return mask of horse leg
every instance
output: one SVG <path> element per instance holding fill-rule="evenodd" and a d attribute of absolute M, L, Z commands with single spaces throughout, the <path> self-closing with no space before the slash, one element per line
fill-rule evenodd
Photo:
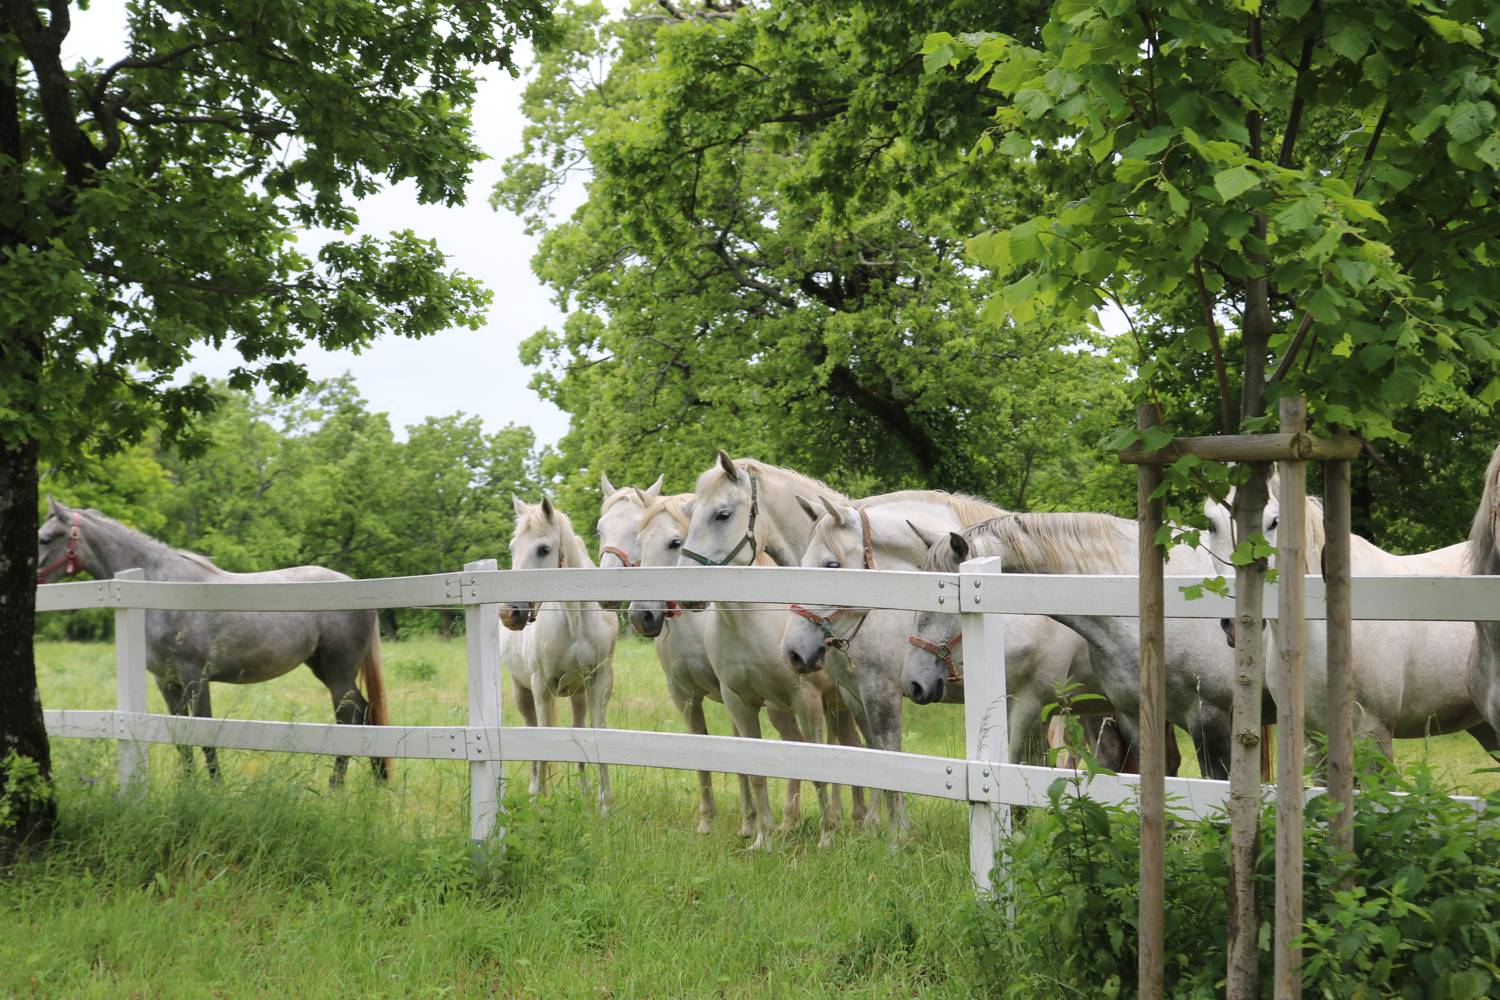
<path fill-rule="evenodd" d="M 368 704 L 357 688 L 351 684 L 341 691 L 336 685 L 329 688 L 333 703 L 336 722 L 342 725 L 363 725 L 367 716 Z M 342 787 L 349 758 L 345 756 L 335 757 L 333 773 L 330 779 L 330 788 Z M 375 758 L 377 777 L 383 769 L 379 763 L 379 758 Z"/>
<path fill-rule="evenodd" d="M 1500 736 L 1488 722 L 1480 722 L 1466 731 L 1476 739 L 1487 753 L 1493 754 L 1500 749 Z"/>
<path fill-rule="evenodd" d="M 712 831 L 712 824 L 716 811 L 712 791 L 712 772 L 699 770 L 698 775 L 700 792 L 698 833 L 706 835 Z M 708 734 L 701 698 L 679 700 L 679 708 L 690 731 L 702 735 Z"/>
<path fill-rule="evenodd" d="M 801 683 L 794 695 L 793 705 L 807 742 L 822 743 L 827 741 L 827 732 L 824 700 L 808 683 Z M 826 847 L 832 843 L 834 830 L 838 824 L 841 802 L 836 785 L 830 786 L 828 782 L 815 781 L 814 785 L 819 804 L 820 832 L 819 847 Z"/>
<path fill-rule="evenodd" d="M 522 716 L 524 725 L 534 727 L 538 726 L 538 715 L 534 697 L 530 689 L 524 685 L 516 678 L 512 677 L 512 689 L 515 701 Z M 542 789 L 543 775 L 540 761 L 534 761 L 531 768 L 532 773 L 528 791 L 532 795 L 539 795 Z"/>
<path fill-rule="evenodd" d="M 583 728 L 588 724 L 587 709 L 583 692 L 577 692 L 570 697 L 573 728 Z M 587 765 L 579 761 L 577 765 L 577 778 L 580 795 L 587 797 L 589 790 L 587 779 Z"/>
<path fill-rule="evenodd" d="M 192 710 L 191 714 L 200 718 L 212 718 L 208 679 L 200 676 L 185 685 L 186 695 Z M 210 779 L 219 779 L 219 769 L 216 748 L 211 746 L 203 746 L 202 749 Z"/>
<path fill-rule="evenodd" d="M 866 735 L 873 739 L 872 744 L 875 748 L 899 753 L 902 747 L 901 723 L 904 708 L 902 695 L 898 687 L 892 691 L 890 697 L 870 704 L 868 711 L 873 732 Z M 887 813 L 887 820 L 893 837 L 903 838 L 910 830 L 910 819 L 903 793 L 886 791 L 884 795 Z"/>
<path fill-rule="evenodd" d="M 841 745 L 852 747 L 860 747 L 864 745 L 856 729 L 853 714 L 845 704 L 833 713 L 829 720 L 830 732 Z M 867 809 L 865 798 L 865 789 L 857 784 L 850 787 L 851 803 L 851 823 L 856 826 L 863 825 L 869 815 L 878 813 L 875 809 Z"/>
<path fill-rule="evenodd" d="M 556 727 L 557 720 L 556 696 L 541 680 L 539 676 L 534 674 L 532 684 L 533 696 L 537 700 L 541 727 Z M 537 762 L 540 770 L 539 784 L 541 792 L 545 793 L 549 778 L 550 769 L 547 762 Z"/>
<path fill-rule="evenodd" d="M 755 837 L 750 846 L 752 850 L 770 850 L 770 836 L 773 826 L 766 777 L 756 775 L 747 777 L 755 803 L 754 811 Z M 762 735 L 758 708 L 749 705 L 727 688 L 722 693 L 723 701 L 733 720 L 737 734 L 747 738 L 760 739 Z M 773 723 L 776 717 L 773 713 Z"/>
<path fill-rule="evenodd" d="M 755 814 L 754 795 L 749 776 L 741 773 L 736 775 L 738 782 L 740 794 L 740 809 L 741 821 L 739 835 L 742 839 L 749 839 L 755 835 Z M 737 737 L 745 736 L 731 717 L 731 726 L 733 734 Z"/>
<path fill-rule="evenodd" d="M 186 716 L 191 715 L 186 688 L 178 681 L 157 676 L 157 683 L 169 713 L 173 715 Z M 195 765 L 192 746 L 179 744 L 177 748 L 181 760 L 184 773 L 191 774 Z"/>
<path fill-rule="evenodd" d="M 772 724 L 783 740 L 804 741 L 804 736 L 794 713 L 767 706 L 767 714 Z M 782 828 L 791 829 L 800 823 L 800 779 L 788 779 L 786 786 Z"/>
<path fill-rule="evenodd" d="M 607 728 L 607 706 L 612 690 L 613 675 L 611 665 L 607 663 L 591 676 L 586 686 L 587 707 L 590 725 L 595 728 Z M 601 814 L 606 814 L 612 806 L 613 799 L 607 764 L 598 763 L 599 783 L 598 804 Z"/>

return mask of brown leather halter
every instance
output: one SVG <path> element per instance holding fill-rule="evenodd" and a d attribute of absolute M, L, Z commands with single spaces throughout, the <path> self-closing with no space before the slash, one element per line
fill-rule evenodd
<path fill-rule="evenodd" d="M 77 554 L 80 536 L 81 513 L 75 509 L 72 513 L 69 531 L 69 542 L 65 553 L 37 571 L 36 582 L 41 584 L 46 582 L 46 577 L 61 566 L 65 569 L 64 576 L 73 576 L 79 569 Z"/>
<path fill-rule="evenodd" d="M 801 605 L 791 603 L 790 612 L 814 623 L 824 633 L 824 644 L 846 654 L 850 645 L 862 627 L 866 619 L 862 617 L 848 637 L 836 637 L 832 624 L 855 609 L 839 608 L 827 615 L 821 615 Z M 873 551 L 871 522 L 864 507 L 856 507 L 861 523 L 864 569 L 869 570 L 877 569 Z"/>
<path fill-rule="evenodd" d="M 606 554 L 612 554 L 619 560 L 624 568 L 639 568 L 640 563 L 632 561 L 626 552 L 614 546 L 602 546 L 600 550 L 601 557 Z"/>
<path fill-rule="evenodd" d="M 962 641 L 962 631 L 941 643 L 933 643 L 916 635 L 908 635 L 908 644 L 930 653 L 945 666 L 947 674 L 946 678 L 949 683 L 963 683 L 963 675 L 953 662 L 953 655 Z"/>

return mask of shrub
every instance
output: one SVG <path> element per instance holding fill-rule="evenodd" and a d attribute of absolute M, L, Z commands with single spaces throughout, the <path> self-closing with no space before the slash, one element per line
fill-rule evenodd
<path fill-rule="evenodd" d="M 1330 802 L 1316 798 L 1307 809 L 1304 888 L 1304 984 L 1307 995 L 1334 998 L 1401 997 L 1465 1000 L 1494 994 L 1500 979 L 1500 796 L 1492 792 L 1483 812 L 1451 799 L 1424 764 L 1403 772 L 1372 751 L 1363 761 L 1364 780 L 1355 811 L 1355 856 L 1340 855 L 1327 835 Z M 1000 861 L 1011 877 L 997 900 L 976 907 L 972 935 L 994 977 L 995 994 L 1015 997 L 1041 995 L 1132 996 L 1136 991 L 1139 838 L 1137 817 L 1122 807 L 1103 806 L 1079 794 L 1081 779 L 1060 779 L 1050 788 L 1050 807 L 1035 811 L 1001 849 Z M 1168 996 L 1211 997 L 1221 994 L 1226 957 L 1228 826 L 1209 820 L 1172 819 L 1166 849 L 1166 940 Z M 1257 870 L 1263 995 L 1271 996 L 1274 812 L 1267 809 Z"/>

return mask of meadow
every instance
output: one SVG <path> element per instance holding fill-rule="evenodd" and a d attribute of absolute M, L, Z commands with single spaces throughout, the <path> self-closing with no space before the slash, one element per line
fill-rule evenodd
<path fill-rule="evenodd" d="M 221 750 L 222 782 L 207 781 L 201 761 L 186 775 L 174 748 L 153 747 L 151 792 L 125 801 L 115 794 L 112 744 L 56 739 L 54 749 L 63 827 L 50 852 L 22 861 L 0 885 L 0 996 L 149 997 L 354 996 L 974 996 L 995 987 L 967 932 L 974 907 L 968 880 L 965 810 L 953 803 L 912 798 L 912 835 L 902 844 L 846 828 L 831 848 L 818 849 L 814 790 L 804 787 L 801 826 L 778 836 L 772 853 L 750 852 L 738 836 L 738 798 L 731 778 L 715 783 L 719 814 L 710 836 L 695 833 L 696 778 L 692 773 L 617 767 L 614 811 L 601 819 L 562 764 L 554 766 L 552 791 L 534 803 L 524 794 L 527 764 L 508 767 L 509 831 L 504 848 L 472 849 L 467 840 L 467 770 L 450 761 L 404 761 L 384 788 L 356 761 L 343 791 L 327 790 L 328 758 Z M 467 713 L 463 640 L 413 639 L 384 647 L 393 719 L 408 724 L 463 724 Z M 49 707 L 111 708 L 114 700 L 112 645 L 47 642 L 37 647 L 42 697 Z M 649 643 L 622 636 L 610 726 L 681 732 Z M 305 669 L 269 684 L 213 687 L 216 716 L 322 722 L 330 717 L 326 691 Z M 1472 773 L 1490 763 L 1466 735 L 1402 743 L 1402 759 L 1425 757 L 1464 791 L 1496 787 L 1496 775 Z M 920 751 L 962 756 L 962 714 L 958 706 L 907 707 L 907 747 Z M 710 705 L 710 730 L 729 732 L 723 709 Z M 505 724 L 521 722 L 508 703 Z M 164 710 L 153 686 L 152 711 Z"/>

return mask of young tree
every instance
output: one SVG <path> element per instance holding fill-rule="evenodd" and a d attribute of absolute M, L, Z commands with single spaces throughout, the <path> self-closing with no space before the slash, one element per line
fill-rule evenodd
<path fill-rule="evenodd" d="M 1137 348 L 1138 393 L 1161 403 L 1168 426 L 1191 425 L 1194 403 L 1205 402 L 1225 433 L 1264 427 L 1267 400 L 1292 392 L 1310 396 L 1314 420 L 1352 430 L 1371 440 L 1406 438 L 1393 419 L 1400 409 L 1490 368 L 1500 346 L 1500 290 L 1492 276 L 1500 245 L 1500 114 L 1500 33 L 1492 5 L 1482 0 L 1344 0 L 1091 2 L 1061 0 L 1036 39 L 998 33 L 929 36 L 925 49 L 928 69 L 941 74 L 957 63 L 1000 97 L 992 128 L 977 150 L 998 158 L 1059 164 L 1061 194 L 1019 225 L 989 232 L 970 243 L 971 256 L 1007 280 L 995 303 L 999 313 L 1087 316 L 1106 304 L 1124 312 Z M 1230 997 L 1255 994 L 1257 929 L 1251 872 L 1255 837 L 1237 833 L 1233 847 Z M 1259 593 L 1265 565 L 1251 556 L 1266 495 L 1264 465 L 1241 482 L 1234 515 L 1243 548 L 1236 584 L 1241 603 Z M 1254 769 L 1236 763 L 1236 810 L 1255 819 Z M 1258 705 L 1234 724 L 1239 733 L 1257 726 Z M 1500 383 L 1491 382 L 1480 396 L 1486 410 L 1500 395 Z M 1174 470 L 1180 478 L 1203 474 L 1186 460 Z M 1183 392 L 1183 385 L 1207 379 L 1211 392 Z"/>
<path fill-rule="evenodd" d="M 387 332 L 416 337 L 458 324 L 474 325 L 488 296 L 473 280 L 448 271 L 438 248 L 405 232 L 382 239 L 351 234 L 358 217 L 348 198 L 410 179 L 424 201 L 459 202 L 478 151 L 470 133 L 469 112 L 481 66 L 511 67 L 514 42 L 538 35 L 548 16 L 543 0 L 423 1 L 391 7 L 366 0 L 330 0 L 313 10 L 291 0 L 225 0 L 209 5 L 131 0 L 125 54 L 111 62 L 64 60 L 74 14 L 66 0 L 0 0 L 0 586 L 0 758 L 13 751 L 49 768 L 32 652 L 38 461 L 100 451 L 137 438 L 157 420 L 175 437 L 212 402 L 205 384 L 170 382 L 197 343 L 235 344 L 243 360 L 230 381 L 242 389 L 263 381 L 282 391 L 301 388 L 307 376 L 289 356 L 304 342 L 349 349 Z M 21 809 L 10 839 L 45 836 L 54 810 L 45 803 Z M 295 232 L 312 226 L 337 235 L 312 256 L 297 247 Z"/>

